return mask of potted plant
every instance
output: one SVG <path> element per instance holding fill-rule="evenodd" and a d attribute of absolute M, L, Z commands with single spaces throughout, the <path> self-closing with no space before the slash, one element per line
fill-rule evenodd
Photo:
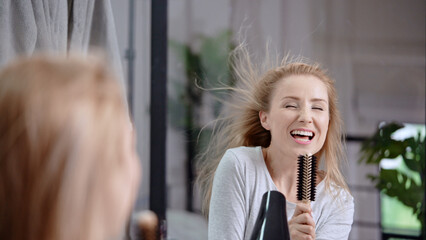
<path fill-rule="evenodd" d="M 398 168 L 390 169 L 380 168 L 378 175 L 368 175 L 368 177 L 382 193 L 390 197 L 395 197 L 402 203 L 410 208 L 419 221 L 421 226 L 421 233 L 424 238 L 425 234 L 425 136 L 418 132 L 416 136 L 409 137 L 404 139 L 399 139 L 395 138 L 395 133 L 405 126 L 394 122 L 393 123 L 383 124 L 380 126 L 374 135 L 363 142 L 361 150 L 361 157 L 359 161 L 368 164 L 373 164 L 379 166 L 383 159 L 390 161 L 396 161 L 402 157 L 402 164 L 406 166 L 404 171 Z M 413 174 L 409 173 L 420 173 L 420 180 L 415 178 Z"/>

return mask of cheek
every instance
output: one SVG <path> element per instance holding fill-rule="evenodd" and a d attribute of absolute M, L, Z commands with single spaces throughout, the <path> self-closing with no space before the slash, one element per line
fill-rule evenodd
<path fill-rule="evenodd" d="M 330 122 L 330 118 L 329 114 L 325 114 L 322 116 L 320 116 L 319 121 L 322 131 L 328 132 L 326 131 L 328 131 L 328 127 Z"/>
<path fill-rule="evenodd" d="M 138 190 L 141 178 L 142 172 L 142 168 L 141 166 L 139 157 L 137 153 L 135 152 L 131 160 L 130 169 L 131 170 L 129 170 L 132 177 L 131 179 L 132 191 L 135 196 L 132 197 L 135 198 Z"/>
<path fill-rule="evenodd" d="M 133 138 L 130 136 L 128 134 L 123 142 L 123 151 L 121 156 L 120 163 L 116 170 L 116 176 L 115 187 L 113 190 L 114 194 L 110 197 L 115 200 L 114 205 L 116 206 L 117 216 L 117 225 L 121 225 L 126 222 L 126 220 L 131 212 L 133 206 L 135 202 L 137 195 L 139 186 L 139 182 L 141 177 L 141 167 L 138 155 L 134 146 Z"/>
<path fill-rule="evenodd" d="M 136 156 L 131 158 L 123 159 L 122 165 L 117 170 L 114 181 L 111 185 L 112 189 L 110 197 L 111 204 L 110 205 L 113 210 L 114 208 L 116 221 L 114 225 L 118 226 L 123 227 L 128 217 L 131 212 L 136 199 L 139 185 L 140 175 L 140 164 Z"/>
<path fill-rule="evenodd" d="M 323 118 L 320 124 L 321 130 L 321 136 L 322 134 L 321 138 L 323 142 L 324 142 L 327 136 L 329 125 L 329 117 L 327 116 Z"/>
<path fill-rule="evenodd" d="M 271 127 L 270 131 L 272 135 L 278 135 L 275 137 L 281 137 L 285 136 L 285 134 L 294 123 L 297 119 L 298 118 L 293 117 L 291 113 L 289 114 L 282 114 L 278 116 L 274 119 L 276 121 L 271 121 Z"/>
<path fill-rule="evenodd" d="M 126 194 L 130 197 L 130 201 L 132 205 L 134 201 L 137 194 L 140 178 L 141 180 L 141 166 L 139 158 L 137 152 L 133 149 L 129 149 L 129 150 L 126 154 L 123 160 L 123 185 L 126 186 L 127 190 Z"/>
<path fill-rule="evenodd" d="M 323 140 L 326 138 L 329 126 L 329 116 L 328 114 L 324 114 L 324 115 L 317 116 L 316 121 L 317 127 L 321 134 L 320 139 Z"/>
<path fill-rule="evenodd" d="M 323 125 L 323 127 L 326 134 L 328 131 L 329 125 L 330 121 L 329 123 L 329 118 L 328 117 L 324 120 Z"/>

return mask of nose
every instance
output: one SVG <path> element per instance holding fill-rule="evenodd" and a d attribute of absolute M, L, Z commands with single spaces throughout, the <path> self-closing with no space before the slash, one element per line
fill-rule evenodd
<path fill-rule="evenodd" d="M 299 122 L 308 123 L 312 123 L 312 117 L 310 109 L 306 108 L 308 107 L 304 107 L 300 109 L 299 116 L 298 120 Z"/>

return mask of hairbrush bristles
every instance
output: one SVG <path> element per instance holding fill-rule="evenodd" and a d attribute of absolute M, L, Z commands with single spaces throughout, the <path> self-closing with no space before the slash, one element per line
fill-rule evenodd
<path fill-rule="evenodd" d="M 306 154 L 307 155 L 300 155 L 298 158 L 298 166 L 297 189 L 297 199 L 300 201 L 314 201 L 315 199 L 316 187 L 315 182 L 316 184 L 316 171 L 317 169 L 316 158 L 314 155 L 310 155 Z"/>

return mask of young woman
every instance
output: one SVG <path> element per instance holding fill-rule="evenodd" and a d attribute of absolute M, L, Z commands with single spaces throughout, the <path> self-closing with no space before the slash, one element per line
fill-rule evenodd
<path fill-rule="evenodd" d="M 227 110 L 224 117 L 218 120 L 217 129 L 205 154 L 201 156 L 201 167 L 198 180 L 202 190 L 204 212 L 208 215 L 209 227 L 209 239 L 250 239 L 264 193 L 271 190 L 280 191 L 287 199 L 287 215 L 291 240 L 306 239 L 347 239 L 353 222 L 354 204 L 344 179 L 339 169 L 340 162 L 345 159 L 342 140 L 343 133 L 342 122 L 337 105 L 337 96 L 333 81 L 316 63 L 312 65 L 301 62 L 285 60 L 263 73 L 251 62 L 248 52 L 241 46 L 234 54 L 234 69 L 238 87 L 231 88 L 233 92 L 232 98 L 227 104 Z M 308 204 L 297 201 L 297 159 L 300 154 L 314 154 L 324 167 L 324 171 L 318 171 L 316 182 L 316 200 Z"/>
<path fill-rule="evenodd" d="M 96 240 L 113 239 L 121 234 L 134 202 L 140 175 L 139 161 L 134 147 L 135 141 L 132 128 L 118 83 L 99 59 L 90 57 L 84 59 L 79 57 L 40 56 L 27 59 L 22 59 L 6 67 L 0 74 L 0 239 L 35 239 L 60 240 L 91 239 Z"/>

